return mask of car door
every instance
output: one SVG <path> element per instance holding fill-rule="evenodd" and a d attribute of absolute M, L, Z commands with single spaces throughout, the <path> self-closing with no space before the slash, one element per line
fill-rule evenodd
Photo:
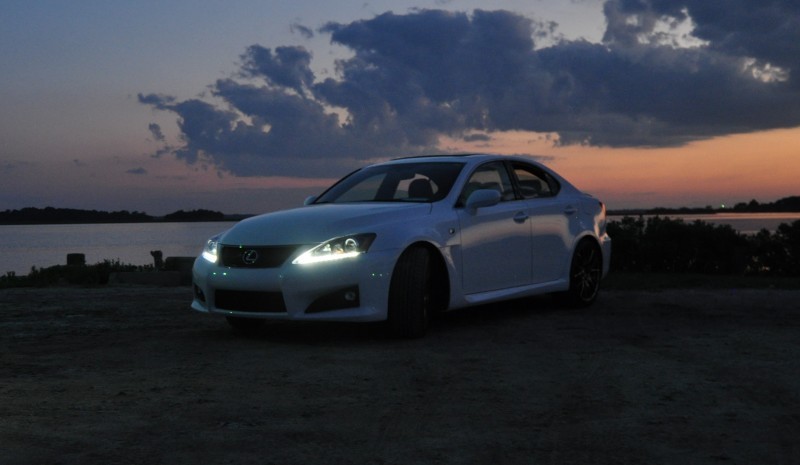
<path fill-rule="evenodd" d="M 531 227 L 526 210 L 525 202 L 516 199 L 511 179 L 504 163 L 500 162 L 492 162 L 478 167 L 472 175 L 461 194 L 457 209 L 461 233 L 462 283 L 465 294 L 469 294 L 504 289 L 529 284 L 531 280 Z M 501 195 L 501 201 L 496 205 L 474 209 L 463 206 L 470 193 L 478 189 L 497 189 Z"/>
<path fill-rule="evenodd" d="M 512 167 L 520 193 L 525 200 L 531 225 L 531 242 L 532 276 L 533 283 L 543 283 L 556 280 L 564 276 L 571 260 L 572 224 L 578 221 L 577 204 L 570 203 L 568 198 L 558 195 L 560 186 L 556 180 L 545 171 L 533 165 L 514 161 Z"/>

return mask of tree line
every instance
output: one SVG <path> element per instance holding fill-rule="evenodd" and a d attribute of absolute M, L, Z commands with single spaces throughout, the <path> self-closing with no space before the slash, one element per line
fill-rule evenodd
<path fill-rule="evenodd" d="M 0 224 L 10 225 L 15 224 L 84 224 L 107 223 L 142 223 L 163 221 L 168 222 L 219 221 L 241 219 L 241 215 L 234 217 L 227 216 L 220 212 L 202 209 L 186 211 L 180 210 L 162 217 L 152 216 L 143 212 L 122 210 L 109 212 L 104 211 L 46 207 L 42 208 L 31 207 L 15 210 L 7 210 L 0 212 Z"/>
<path fill-rule="evenodd" d="M 800 196 L 789 196 L 773 202 L 759 203 L 757 200 L 753 199 L 748 202 L 740 202 L 731 207 L 724 206 L 717 208 L 711 206 L 699 207 L 690 207 L 670 208 L 660 207 L 645 209 L 637 209 L 609 210 L 609 215 L 619 216 L 628 215 L 646 215 L 689 214 L 738 213 L 775 213 L 800 212 Z"/>

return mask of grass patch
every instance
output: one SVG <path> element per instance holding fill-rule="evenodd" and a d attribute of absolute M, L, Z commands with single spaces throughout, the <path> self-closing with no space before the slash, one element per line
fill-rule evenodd
<path fill-rule="evenodd" d="M 603 281 L 601 288 L 611 290 L 636 290 L 687 289 L 777 289 L 800 290 L 800 277 L 743 276 L 739 275 L 716 275 L 689 273 L 650 273 L 612 272 Z"/>

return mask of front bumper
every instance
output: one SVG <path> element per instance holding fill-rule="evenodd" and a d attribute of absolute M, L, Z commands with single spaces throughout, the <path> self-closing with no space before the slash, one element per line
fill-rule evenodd
<path fill-rule="evenodd" d="M 610 266 L 612 250 L 612 239 L 608 234 L 604 234 L 600 239 L 600 241 L 603 259 L 603 272 L 602 276 L 604 277 L 608 274 L 610 270 Z"/>
<path fill-rule="evenodd" d="M 282 320 L 337 321 L 380 321 L 386 319 L 390 281 L 397 251 L 370 252 L 348 259 L 304 265 L 291 264 L 291 258 L 278 268 L 252 268 L 224 267 L 210 262 L 201 257 L 194 260 L 193 275 L 194 298 L 191 307 L 199 312 L 228 316 Z"/>

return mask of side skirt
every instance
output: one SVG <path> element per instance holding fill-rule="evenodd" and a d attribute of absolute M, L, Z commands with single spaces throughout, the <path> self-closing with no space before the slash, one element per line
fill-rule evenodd
<path fill-rule="evenodd" d="M 450 309 L 453 309 L 483 304 L 499 301 L 564 291 L 569 288 L 569 281 L 565 279 L 511 288 L 488 291 L 464 295 L 462 299 L 451 301 Z"/>

